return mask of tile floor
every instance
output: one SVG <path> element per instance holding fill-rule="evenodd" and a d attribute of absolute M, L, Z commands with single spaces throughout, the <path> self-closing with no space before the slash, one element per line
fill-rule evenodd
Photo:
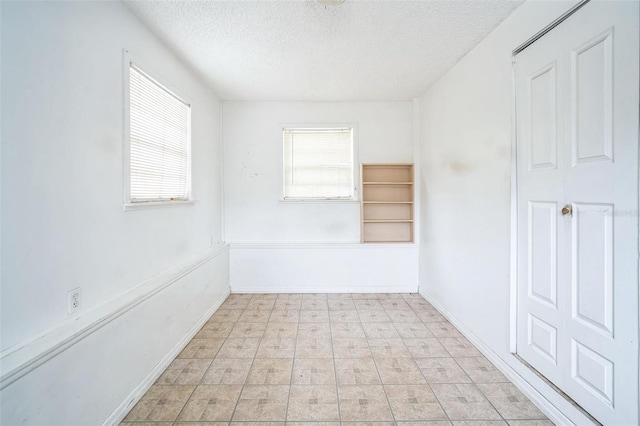
<path fill-rule="evenodd" d="M 208 425 L 228 423 L 239 426 L 243 423 L 277 425 L 361 425 L 488 425 L 539 426 L 552 424 L 527 398 L 421 296 L 413 294 L 232 294 L 123 420 L 123 425 Z"/>

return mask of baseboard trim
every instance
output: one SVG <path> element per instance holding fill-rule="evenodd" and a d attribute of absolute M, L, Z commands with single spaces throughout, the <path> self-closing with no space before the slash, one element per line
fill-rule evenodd
<path fill-rule="evenodd" d="M 417 293 L 417 286 L 404 286 L 392 285 L 372 287 L 370 286 L 345 286 L 337 287 L 330 285 L 325 286 L 285 287 L 275 287 L 268 285 L 231 285 L 231 293 L 236 294 L 255 294 L 278 293 L 369 293 Z"/>
<path fill-rule="evenodd" d="M 188 274 L 229 250 L 227 244 L 219 247 L 209 249 L 196 255 L 189 261 L 145 281 L 123 294 L 110 301 L 81 313 L 62 323 L 57 327 L 42 334 L 26 342 L 7 349 L 0 354 L 0 358 L 2 365 L 2 375 L 0 379 L 0 390 L 5 388 L 74 345 L 85 338 L 156 294 L 177 282 Z"/>
<path fill-rule="evenodd" d="M 127 414 L 139 401 L 170 364 L 180 353 L 193 338 L 207 321 L 218 309 L 230 294 L 230 290 L 227 290 L 200 318 L 187 333 L 174 347 L 154 368 L 145 378 L 129 395 L 103 423 L 103 426 L 117 425 L 122 421 Z"/>
<path fill-rule="evenodd" d="M 295 242 L 230 242 L 231 250 L 254 249 L 263 249 L 267 250 L 272 249 L 326 249 L 330 250 L 337 249 L 351 249 L 355 250 L 378 249 L 406 249 L 415 250 L 419 247 L 414 243 L 363 243 L 319 242 L 315 243 Z"/>
<path fill-rule="evenodd" d="M 555 424 L 562 425 L 574 425 L 574 423 L 547 399 L 523 377 L 509 365 L 490 348 L 485 344 L 472 332 L 425 291 L 420 289 L 419 294 L 423 297 L 433 306 L 473 344 L 490 361 L 526 396 Z"/>

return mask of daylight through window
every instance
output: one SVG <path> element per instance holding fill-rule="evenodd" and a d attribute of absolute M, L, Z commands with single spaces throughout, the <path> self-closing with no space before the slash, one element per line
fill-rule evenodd
<path fill-rule="evenodd" d="M 130 90 L 130 202 L 180 201 L 189 200 L 190 184 L 191 106 L 175 95 L 132 64 L 129 66 Z"/>
<path fill-rule="evenodd" d="M 352 199 L 354 186 L 353 179 L 353 129 L 349 128 L 296 129 L 289 128 L 283 129 L 284 175 L 284 199 Z"/>

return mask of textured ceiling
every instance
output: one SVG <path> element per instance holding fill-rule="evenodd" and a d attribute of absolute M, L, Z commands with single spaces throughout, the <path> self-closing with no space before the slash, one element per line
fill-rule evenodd
<path fill-rule="evenodd" d="M 183 60 L 196 70 L 218 95 L 224 100 L 329 101 L 407 100 L 419 96 L 516 8 L 523 0 L 413 1 L 379 1 L 349 0 L 338 6 L 326 6 L 315 0 L 292 1 L 124 1 L 125 5 Z"/>

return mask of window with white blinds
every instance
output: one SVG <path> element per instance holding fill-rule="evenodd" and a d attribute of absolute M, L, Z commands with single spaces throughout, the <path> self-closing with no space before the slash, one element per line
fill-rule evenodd
<path fill-rule="evenodd" d="M 284 199 L 352 199 L 354 186 L 353 157 L 353 129 L 346 128 L 302 129 L 285 128 L 283 132 L 284 172 Z"/>
<path fill-rule="evenodd" d="M 133 203 L 167 201 L 183 201 L 189 199 L 190 187 L 191 106 L 131 63 L 129 69 L 129 112 L 130 186 L 129 201 Z"/>

